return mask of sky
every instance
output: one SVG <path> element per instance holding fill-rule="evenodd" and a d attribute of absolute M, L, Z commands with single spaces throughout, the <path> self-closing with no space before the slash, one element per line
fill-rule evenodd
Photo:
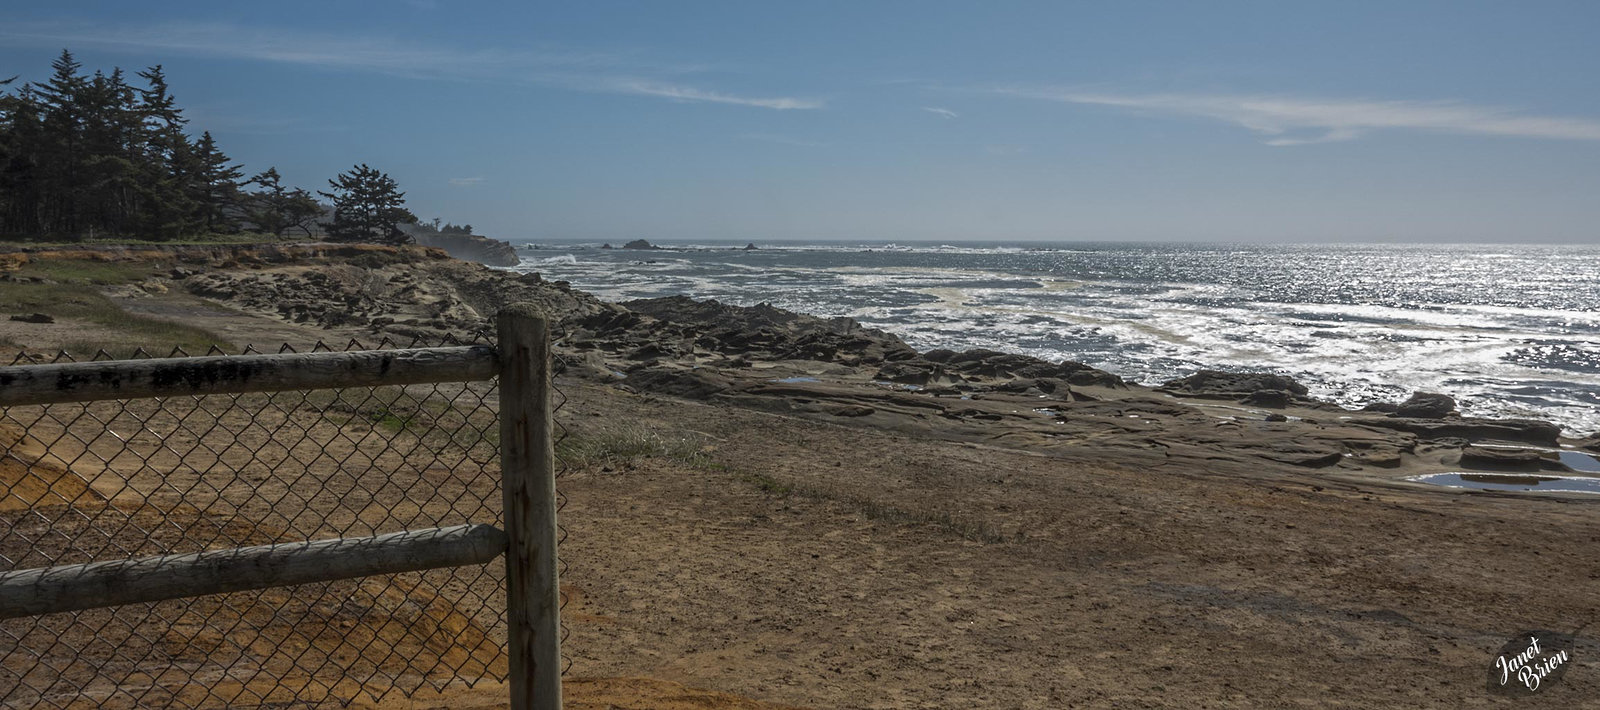
<path fill-rule="evenodd" d="M 313 189 L 359 162 L 393 175 L 419 217 L 472 224 L 477 232 L 517 241 L 880 240 L 1600 243 L 1600 3 L 1586 1 L 1097 2 L 791 1 L 495 2 L 410 0 L 231 3 L 173 1 L 15 3 L 0 26 L 0 75 L 43 81 L 53 58 L 66 47 L 90 70 L 162 65 L 195 131 L 208 130 L 249 173 L 275 166 L 289 183 Z"/>

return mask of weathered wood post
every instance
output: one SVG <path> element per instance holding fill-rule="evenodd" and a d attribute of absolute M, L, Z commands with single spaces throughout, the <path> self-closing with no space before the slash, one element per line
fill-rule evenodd
<path fill-rule="evenodd" d="M 558 710 L 562 707 L 557 552 L 557 531 L 550 381 L 549 319 L 533 304 L 511 304 L 500 311 L 497 321 L 501 365 L 500 394 L 500 421 L 505 530 L 509 539 L 506 558 L 508 609 L 509 680 L 512 710 Z"/>

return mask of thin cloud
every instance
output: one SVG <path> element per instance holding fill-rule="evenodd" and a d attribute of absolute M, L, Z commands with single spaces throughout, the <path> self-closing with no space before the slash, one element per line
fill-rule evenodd
<path fill-rule="evenodd" d="M 615 92 L 620 93 L 666 98 L 679 101 L 705 102 L 758 107 L 779 110 L 809 110 L 822 108 L 825 104 L 819 100 L 782 97 L 764 98 L 740 97 L 690 87 L 652 81 L 627 79 L 614 82 Z"/>
<path fill-rule="evenodd" d="M 1231 123 L 1267 137 L 1266 145 L 1288 146 L 1353 140 L 1378 130 L 1407 130 L 1565 140 L 1600 141 L 1600 119 L 1530 115 L 1508 108 L 1472 105 L 1457 101 L 1390 101 L 1327 99 L 1258 95 L 1200 95 L 1178 94 L 1127 95 L 1007 88 L 998 93 L 1028 98 L 1206 118 Z"/>
<path fill-rule="evenodd" d="M 464 177 L 460 178 L 450 178 L 448 181 L 450 185 L 461 187 L 470 187 L 479 185 L 485 182 L 487 178 L 481 177 Z"/>
<path fill-rule="evenodd" d="M 937 107 L 922 107 L 922 110 L 941 116 L 948 119 L 954 119 L 960 117 L 957 113 L 949 109 Z"/>
<path fill-rule="evenodd" d="M 410 78 L 455 81 L 505 81 L 579 91 L 665 98 L 676 101 L 726 104 L 782 110 L 822 108 L 821 100 L 787 97 L 749 97 L 652 79 L 648 75 L 680 75 L 699 71 L 702 67 L 639 62 L 620 55 L 603 53 L 514 51 L 495 49 L 465 50 L 391 38 L 245 27 L 226 23 L 173 22 L 140 26 L 109 26 L 80 23 L 53 22 L 0 24 L 0 40 L 12 46 L 87 47 L 107 50 L 146 51 L 299 65 L 331 70 L 375 73 Z"/>

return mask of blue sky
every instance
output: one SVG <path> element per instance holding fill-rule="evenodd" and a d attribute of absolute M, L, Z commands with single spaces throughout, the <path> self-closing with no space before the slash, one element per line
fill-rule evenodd
<path fill-rule="evenodd" d="M 9 9 L 0 30 L 0 75 L 43 80 L 57 51 L 70 47 L 88 69 L 162 64 L 195 129 L 207 129 L 251 172 L 275 165 L 289 182 L 312 188 L 361 161 L 394 175 L 420 217 L 472 223 L 477 231 L 513 239 L 727 239 L 1600 242 L 1600 42 L 1600 2 L 1566 2 L 628 2 L 522 3 L 324 0 L 316 3 L 120 2 L 30 3 Z"/>

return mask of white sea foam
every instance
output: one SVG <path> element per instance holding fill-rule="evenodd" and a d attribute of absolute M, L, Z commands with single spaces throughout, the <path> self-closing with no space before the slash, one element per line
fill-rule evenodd
<path fill-rule="evenodd" d="M 848 315 L 866 324 L 895 332 L 917 347 L 986 347 L 1057 359 L 1075 359 L 1150 383 L 1205 368 L 1272 370 L 1299 377 L 1319 396 L 1348 404 L 1404 397 L 1417 388 L 1457 394 L 1472 415 L 1548 417 L 1585 433 L 1600 428 L 1600 368 L 1583 369 L 1600 361 L 1600 279 L 1590 265 L 1600 261 L 1600 250 L 1499 247 L 1500 260 L 1488 260 L 1459 247 L 1328 247 L 1242 248 L 1163 246 L 1041 249 L 1037 246 L 820 244 L 772 246 L 745 253 L 727 249 L 641 253 L 579 248 L 566 255 L 525 260 L 522 270 L 538 270 L 613 300 L 681 294 L 750 306 L 759 302 L 823 316 Z"/>

